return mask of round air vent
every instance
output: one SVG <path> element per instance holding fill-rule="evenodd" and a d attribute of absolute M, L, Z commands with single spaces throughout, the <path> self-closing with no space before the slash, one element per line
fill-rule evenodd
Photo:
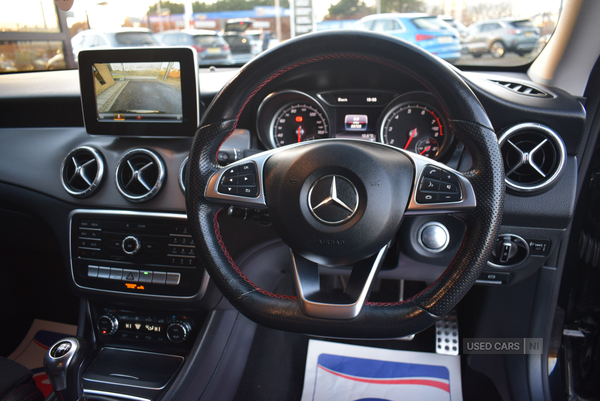
<path fill-rule="evenodd" d="M 187 174 L 187 165 L 189 158 L 189 156 L 185 158 L 185 159 L 182 163 L 179 170 L 179 184 L 182 191 L 185 195 L 186 188 L 185 186 Z"/>
<path fill-rule="evenodd" d="M 505 180 L 508 188 L 521 192 L 535 192 L 548 188 L 556 182 L 564 166 L 566 154 L 564 142 L 553 130 L 540 124 L 532 123 L 523 123 L 512 127 L 503 133 L 499 140 L 499 144 L 502 154 L 506 176 Z"/>
<path fill-rule="evenodd" d="M 61 181 L 64 188 L 70 195 L 82 198 L 89 196 L 97 189 L 102 180 L 104 172 L 104 163 L 101 155 L 96 149 L 86 146 L 82 146 L 72 150 L 63 161 L 61 168 Z"/>
<path fill-rule="evenodd" d="M 135 202 L 141 202 L 149 200 L 159 192 L 162 186 L 165 176 L 165 168 L 163 163 L 159 156 L 153 152 L 146 149 L 134 149 L 129 151 L 119 160 L 116 170 L 116 185 L 120 193 L 130 201 Z"/>

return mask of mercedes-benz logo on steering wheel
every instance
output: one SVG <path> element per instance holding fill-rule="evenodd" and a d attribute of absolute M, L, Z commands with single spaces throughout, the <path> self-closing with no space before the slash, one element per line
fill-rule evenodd
<path fill-rule="evenodd" d="M 353 183 L 346 178 L 338 175 L 328 175 L 320 178 L 313 184 L 309 192 L 308 197 L 309 208 L 314 217 L 321 222 L 332 225 L 342 223 L 350 219 L 356 213 L 359 203 L 359 195 L 357 190 Z"/>

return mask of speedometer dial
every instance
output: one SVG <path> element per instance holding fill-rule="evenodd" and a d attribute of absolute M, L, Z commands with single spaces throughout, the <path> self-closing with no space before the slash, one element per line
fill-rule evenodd
<path fill-rule="evenodd" d="M 329 136 L 329 130 L 328 123 L 323 113 L 314 106 L 307 103 L 296 103 L 285 106 L 277 113 L 273 120 L 271 133 L 274 146 L 283 146 L 300 142 L 326 138 Z"/>
<path fill-rule="evenodd" d="M 442 120 L 437 112 L 431 107 L 423 103 L 409 103 L 402 103 L 388 111 L 382 122 L 381 131 L 381 142 L 391 145 L 435 159 L 439 157 L 443 148 L 446 144 L 447 138 Z"/>

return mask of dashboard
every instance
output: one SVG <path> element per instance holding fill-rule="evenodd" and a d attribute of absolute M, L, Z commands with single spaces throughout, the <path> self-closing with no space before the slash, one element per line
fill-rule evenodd
<path fill-rule="evenodd" d="M 89 135 L 83 126 L 77 71 L 0 75 L 0 142 L 0 197 L 3 209 L 29 213 L 48 224 L 59 245 L 70 290 L 88 302 L 87 329 L 100 345 L 182 355 L 193 362 L 192 347 L 212 321 L 204 316 L 218 308 L 230 309 L 196 257 L 196 249 L 188 231 L 185 200 L 187 163 L 194 133 L 184 136 L 126 137 Z M 515 292 L 536 273 L 548 267 L 556 268 L 564 257 L 565 235 L 573 217 L 579 164 L 587 141 L 584 132 L 586 114 L 581 100 L 561 90 L 532 83 L 524 73 L 457 72 L 483 105 L 497 133 L 507 172 L 504 216 L 493 254 L 478 281 L 480 287 L 500 288 Z M 446 105 L 417 80 L 384 67 L 359 60 L 349 63 L 332 60 L 301 67 L 261 86 L 240 115 L 237 128 L 219 150 L 218 160 L 222 167 L 248 156 L 295 143 L 340 138 L 379 142 L 427 157 L 461 173 L 471 167 L 470 153 L 452 133 L 445 111 Z M 379 274 L 378 301 L 391 302 L 411 295 L 398 290 L 386 291 L 387 283 L 433 283 L 453 260 L 466 229 L 460 220 L 444 214 L 405 216 Z M 267 259 L 284 266 L 289 263 L 289 254 L 263 211 L 231 207 L 217 218 L 225 242 L 230 244 L 231 257 L 248 277 L 270 291 L 278 284 L 282 273 L 268 270 L 261 261 Z M 238 73 L 236 69 L 201 70 L 199 75 L 200 117 L 220 90 Z M 114 384 L 95 381 L 87 384 L 90 391 L 116 392 Z M 349 271 L 324 267 L 318 272 L 325 277 L 348 277 Z M 147 319 L 154 332 L 136 332 L 134 322 Z M 160 392 L 142 388 L 136 394 L 154 400 Z M 496 326 L 493 316 L 481 316 L 482 325 Z M 526 153 L 531 162 L 521 163 Z"/>

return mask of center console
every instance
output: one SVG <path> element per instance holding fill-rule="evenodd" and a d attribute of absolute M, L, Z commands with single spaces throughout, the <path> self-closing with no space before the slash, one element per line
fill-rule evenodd
<path fill-rule="evenodd" d="M 196 249 L 185 214 L 110 210 L 77 209 L 69 214 L 69 248 L 71 275 L 75 285 L 98 301 L 89 300 L 88 313 L 97 350 L 83 376 L 84 391 L 89 400 L 97 398 L 155 400 L 170 382 L 189 353 L 205 315 L 196 311 L 174 310 L 166 301 L 197 300 L 204 296 L 209 282 L 208 274 L 196 257 Z"/>

